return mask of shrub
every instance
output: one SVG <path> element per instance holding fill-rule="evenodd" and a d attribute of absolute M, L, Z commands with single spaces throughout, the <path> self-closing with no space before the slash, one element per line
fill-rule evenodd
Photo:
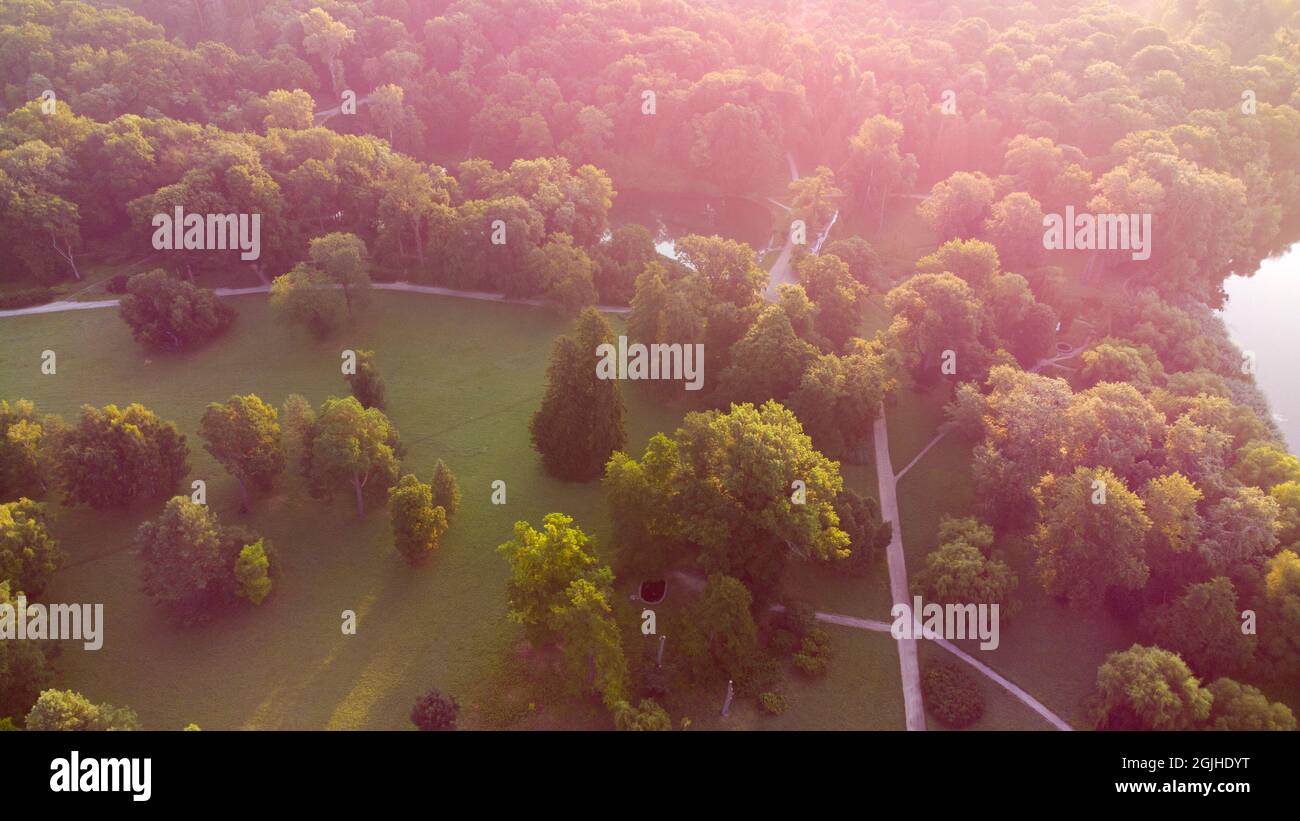
<path fill-rule="evenodd" d="M 126 293 L 129 279 L 125 274 L 119 274 L 112 277 L 108 282 L 105 289 L 112 294 L 122 294 Z"/>
<path fill-rule="evenodd" d="M 796 667 L 801 671 L 810 676 L 820 676 L 826 674 L 831 656 L 830 642 L 828 633 L 820 628 L 814 628 L 803 638 L 800 651 L 794 655 L 793 660 Z"/>
<path fill-rule="evenodd" d="M 436 688 L 432 688 L 419 698 L 412 709 L 410 719 L 420 731 L 431 731 L 452 730 L 456 729 L 456 721 L 459 705 L 455 697 L 445 696 Z"/>
<path fill-rule="evenodd" d="M 770 715 L 777 716 L 782 714 L 786 711 L 787 705 L 785 698 L 779 693 L 769 691 L 759 695 L 758 700 L 759 706 L 762 711 Z"/>
<path fill-rule="evenodd" d="M 949 663 L 928 664 L 922 676 L 922 691 L 925 704 L 935 718 L 943 725 L 952 728 L 964 728 L 974 723 L 983 715 L 985 704 L 983 694 L 974 679 L 964 671 Z"/>
<path fill-rule="evenodd" d="M 0 294 L 0 310 L 12 310 L 47 303 L 54 299 L 55 294 L 50 288 L 42 287 L 29 288 L 16 290 Z"/>
<path fill-rule="evenodd" d="M 777 626 L 792 633 L 795 637 L 801 639 L 814 629 L 816 625 L 816 616 L 813 606 L 806 602 L 792 600 L 785 603 L 784 609 L 776 619 Z"/>
<path fill-rule="evenodd" d="M 643 699 L 638 706 L 634 708 L 627 702 L 619 702 L 615 709 L 615 724 L 618 729 L 628 731 L 667 731 L 672 729 L 672 724 L 670 716 L 658 703 L 651 699 Z"/>

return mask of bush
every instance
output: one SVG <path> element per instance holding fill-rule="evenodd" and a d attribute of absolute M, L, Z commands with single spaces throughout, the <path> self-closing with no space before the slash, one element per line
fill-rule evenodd
<path fill-rule="evenodd" d="M 651 699 L 643 699 L 637 707 L 633 708 L 628 702 L 619 702 L 615 708 L 615 725 L 618 729 L 626 731 L 668 731 L 672 729 L 672 723 L 669 714 L 656 702 Z"/>
<path fill-rule="evenodd" d="M 807 635 L 816 627 L 816 616 L 813 606 L 806 602 L 792 600 L 785 603 L 784 608 L 775 621 L 778 627 L 788 631 L 797 638 L 801 639 Z"/>
<path fill-rule="evenodd" d="M 105 289 L 112 294 L 122 294 L 126 293 L 129 279 L 125 274 L 119 274 L 112 277 L 108 282 Z"/>
<path fill-rule="evenodd" d="M 933 716 L 944 726 L 952 728 L 963 728 L 969 726 L 982 717 L 985 705 L 984 696 L 975 680 L 964 671 L 949 663 L 927 665 L 922 677 L 922 691 L 925 704 Z"/>
<path fill-rule="evenodd" d="M 412 709 L 410 719 L 420 731 L 431 731 L 452 730 L 456 729 L 456 721 L 459 705 L 455 697 L 445 696 L 436 688 L 432 688 L 420 697 Z"/>
<path fill-rule="evenodd" d="M 831 652 L 829 636 L 826 631 L 820 628 L 814 628 L 803 639 L 800 650 L 793 658 L 795 666 L 804 673 L 810 676 L 820 676 L 826 674 L 831 656 Z"/>
<path fill-rule="evenodd" d="M 13 310 L 47 303 L 53 300 L 55 295 L 52 289 L 44 287 L 35 287 L 16 290 L 0 294 L 0 310 Z"/>
<path fill-rule="evenodd" d="M 782 714 L 786 711 L 787 705 L 785 698 L 779 693 L 769 691 L 759 695 L 758 700 L 759 706 L 762 711 L 770 715 L 777 716 Z"/>

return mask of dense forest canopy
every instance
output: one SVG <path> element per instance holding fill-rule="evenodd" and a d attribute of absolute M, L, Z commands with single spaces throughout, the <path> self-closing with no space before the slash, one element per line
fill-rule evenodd
<path fill-rule="evenodd" d="M 586 0 L 431 2 L 129 2 L 118 5 L 22 0 L 0 10 L 6 123 L 0 139 L 5 186 L 17 188 L 6 221 L 27 273 L 50 280 L 65 275 L 69 264 L 47 246 L 74 250 L 139 225 L 140 215 L 199 186 L 222 209 L 261 211 L 267 218 L 269 260 L 298 259 L 312 228 L 328 225 L 356 232 L 376 251 L 376 262 L 408 278 L 507 288 L 490 260 L 438 266 L 425 244 L 448 245 L 486 200 L 523 196 L 504 207 L 535 244 L 560 231 L 588 249 L 600 239 L 612 188 L 692 188 L 742 194 L 780 184 L 788 151 L 805 166 L 824 165 L 859 206 L 947 181 L 975 221 L 939 219 L 940 230 L 970 234 L 991 211 L 1002 217 L 1004 246 L 1015 244 L 1017 194 L 1028 194 L 1043 210 L 1152 211 L 1155 256 L 1150 265 L 1112 264 L 1168 294 L 1194 294 L 1215 304 L 1225 274 L 1247 273 L 1297 237 L 1300 169 L 1300 44 L 1293 2 L 1173 2 L 1139 10 L 1103 3 L 780 3 L 590 2 Z M 532 171 L 499 176 L 515 159 L 555 158 L 547 171 L 587 212 L 572 218 L 549 213 Z M 42 120 L 30 104 L 49 90 L 58 101 L 58 116 Z M 346 92 L 356 101 L 356 116 L 338 115 Z"/>

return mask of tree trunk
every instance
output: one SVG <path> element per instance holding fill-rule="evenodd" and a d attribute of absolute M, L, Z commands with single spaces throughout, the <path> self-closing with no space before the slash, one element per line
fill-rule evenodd
<path fill-rule="evenodd" d="M 364 517 L 364 504 L 362 491 L 363 487 L 363 483 L 359 475 L 355 475 L 353 480 L 354 486 L 357 509 L 357 514 L 359 518 Z"/>
<path fill-rule="evenodd" d="M 249 496 L 244 478 L 236 476 L 239 487 L 241 496 L 241 500 L 240 513 L 249 513 L 250 507 Z"/>
<path fill-rule="evenodd" d="M 422 269 L 424 264 L 423 251 L 423 246 L 420 228 L 420 222 L 418 216 L 412 219 L 417 255 L 417 261 Z"/>

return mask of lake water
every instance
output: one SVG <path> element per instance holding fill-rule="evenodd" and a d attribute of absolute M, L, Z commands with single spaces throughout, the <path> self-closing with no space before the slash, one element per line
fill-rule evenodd
<path fill-rule="evenodd" d="M 772 242 L 772 217 L 769 209 L 752 200 L 736 197 L 708 197 L 692 194 L 652 193 L 633 190 L 619 191 L 610 215 L 610 223 L 615 226 L 631 222 L 643 225 L 653 233 L 658 252 L 670 257 L 675 256 L 675 240 L 690 234 L 715 235 L 746 242 L 760 252 Z"/>
<path fill-rule="evenodd" d="M 1300 243 L 1296 243 L 1285 255 L 1264 261 L 1253 277 L 1232 277 L 1224 284 L 1229 299 L 1222 314 L 1233 340 L 1239 347 L 1256 355 L 1256 381 L 1268 398 L 1276 421 L 1293 453 L 1300 453 L 1300 357 L 1296 356 L 1300 348 Z"/>

